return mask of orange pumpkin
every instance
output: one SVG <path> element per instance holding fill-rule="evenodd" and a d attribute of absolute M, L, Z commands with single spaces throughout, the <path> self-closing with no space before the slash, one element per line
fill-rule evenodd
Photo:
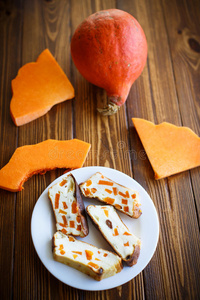
<path fill-rule="evenodd" d="M 126 100 L 133 82 L 139 77 L 145 65 L 147 56 L 147 44 L 145 35 L 140 25 L 134 17 L 126 12 L 116 9 L 109 9 L 92 14 L 79 25 L 74 34 L 71 41 L 71 52 L 72 58 L 77 68 L 84 77 L 90 82 L 106 90 L 108 97 L 108 106 L 103 110 L 99 110 L 104 114 L 114 114 Z"/>
<path fill-rule="evenodd" d="M 10 105 L 10 110 L 11 116 L 16 126 L 20 126 L 28 123 L 46 114 L 54 105 L 74 97 L 74 89 L 67 77 L 48 49 L 45 49 L 39 56 L 36 62 L 28 63 L 21 67 L 16 78 L 12 80 L 12 90 L 13 94 Z"/>
<path fill-rule="evenodd" d="M 0 171 L 0 189 L 4 189 L 13 192 L 21 191 L 23 188 L 23 183 L 29 178 L 35 174 L 43 174 L 47 171 L 52 170 L 58 168 L 74 169 L 82 167 L 83 164 L 90 149 L 90 144 L 83 141 L 77 139 L 67 140 L 62 141 L 49 139 L 37 144 L 18 147 L 15 151 L 10 160 Z"/>

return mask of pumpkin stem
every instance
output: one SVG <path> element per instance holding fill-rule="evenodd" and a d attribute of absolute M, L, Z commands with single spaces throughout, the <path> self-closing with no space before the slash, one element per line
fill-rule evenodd
<path fill-rule="evenodd" d="M 107 106 L 103 108 L 97 108 L 98 112 L 105 116 L 113 115 L 113 114 L 117 113 L 117 112 L 119 109 L 121 107 L 116 104 L 112 102 L 109 102 Z"/>

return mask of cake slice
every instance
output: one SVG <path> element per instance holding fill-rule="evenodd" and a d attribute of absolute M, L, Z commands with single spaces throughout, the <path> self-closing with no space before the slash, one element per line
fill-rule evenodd
<path fill-rule="evenodd" d="M 60 262 L 76 269 L 86 274 L 99 281 L 103 279 L 114 275 L 122 270 L 122 265 L 121 258 L 117 255 L 111 252 L 106 250 L 100 249 L 92 245 L 82 241 L 78 240 L 71 236 L 66 235 L 61 232 L 56 232 L 53 237 L 53 256 L 56 261 Z"/>
<path fill-rule="evenodd" d="M 88 226 L 86 217 L 84 204 L 81 195 L 78 184 L 72 174 L 70 174 L 65 177 L 59 182 L 49 188 L 48 194 L 51 201 L 52 206 L 54 213 L 56 221 L 56 228 L 61 231 L 65 234 L 70 234 L 76 236 L 84 237 L 88 235 Z"/>
<path fill-rule="evenodd" d="M 140 247 L 141 243 L 140 239 L 133 235 L 122 221 L 113 206 L 107 205 L 108 206 L 94 205 L 90 205 L 85 209 L 91 218 L 94 224 L 100 231 L 103 236 L 111 246 L 127 265 L 131 266 L 136 264 L 140 253 Z"/>
<path fill-rule="evenodd" d="M 80 189 L 82 193 L 85 197 L 92 198 L 96 198 L 101 201 L 108 204 L 112 205 L 118 210 L 133 218 L 138 218 L 142 213 L 140 208 L 139 197 L 139 193 L 131 189 L 123 186 L 117 183 L 106 177 L 99 172 L 97 172 L 92 176 L 85 182 L 80 184 Z"/>

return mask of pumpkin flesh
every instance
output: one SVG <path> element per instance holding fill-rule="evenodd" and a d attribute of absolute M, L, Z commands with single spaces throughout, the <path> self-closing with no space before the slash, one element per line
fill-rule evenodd
<path fill-rule="evenodd" d="M 140 138 L 155 174 L 155 179 L 159 179 L 163 178 L 200 166 L 200 139 L 190 128 L 184 127 L 179 127 L 172 124 L 166 122 L 156 125 L 149 121 L 143 119 L 137 118 L 132 118 L 133 123 Z"/>
<path fill-rule="evenodd" d="M 48 49 L 45 49 L 39 56 L 36 62 L 28 63 L 23 66 L 18 72 L 16 78 L 12 80 L 12 90 L 13 94 L 10 105 L 10 111 L 12 119 L 16 126 L 20 126 L 30 122 L 46 114 L 54 105 L 74 97 L 74 89 L 67 77 L 54 58 Z"/>
<path fill-rule="evenodd" d="M 17 148 L 12 156 L 10 160 L 0 171 L 0 188 L 3 189 L 14 192 L 23 190 L 23 183 L 29 178 L 35 174 L 43 174 L 47 171 L 52 170 L 58 168 L 74 169 L 82 167 L 90 148 L 90 144 L 77 139 L 60 141 L 54 140 L 49 139 L 40 143 L 32 145 L 28 145 Z"/>

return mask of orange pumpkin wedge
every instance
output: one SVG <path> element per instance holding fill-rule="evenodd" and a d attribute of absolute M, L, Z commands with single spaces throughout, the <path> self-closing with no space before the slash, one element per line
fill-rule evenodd
<path fill-rule="evenodd" d="M 200 138 L 190 129 L 186 127 L 179 127 L 172 124 L 166 122 L 156 125 L 149 121 L 143 119 L 137 118 L 132 118 L 133 123 L 139 136 L 154 171 L 155 175 L 155 179 L 159 179 L 167 177 L 171 175 L 191 169 L 200 166 Z"/>
<path fill-rule="evenodd" d="M 38 173 L 43 174 L 47 171 L 58 168 L 67 168 L 74 169 L 79 168 L 83 165 L 90 148 L 90 144 L 77 139 L 60 141 L 50 139 L 34 145 L 28 145 L 17 148 L 14 153 L 10 160 L 0 171 L 0 188 L 3 189 L 14 192 L 23 190 L 23 183 L 29 178 L 33 175 Z"/>
<path fill-rule="evenodd" d="M 65 74 L 48 49 L 45 49 L 39 56 L 36 62 L 29 63 L 25 65 L 18 71 L 18 75 L 12 81 L 11 85 L 13 94 L 10 105 L 10 110 L 11 116 L 16 126 L 20 126 L 30 122 L 35 119 L 45 114 L 56 104 L 72 98 L 74 97 L 74 89 L 70 82 Z"/>

